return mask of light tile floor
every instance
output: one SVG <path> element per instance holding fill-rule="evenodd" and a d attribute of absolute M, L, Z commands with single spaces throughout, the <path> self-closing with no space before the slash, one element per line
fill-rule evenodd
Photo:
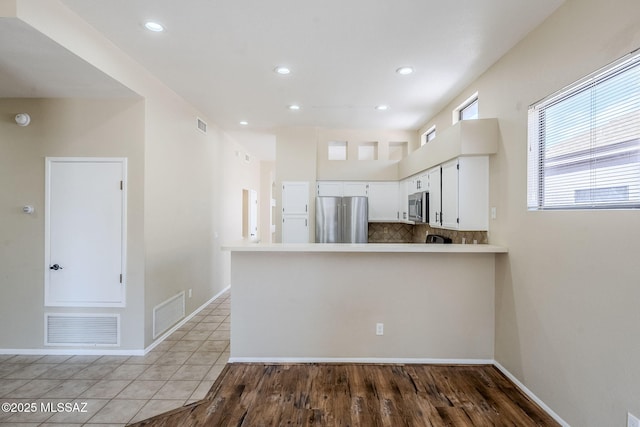
<path fill-rule="evenodd" d="M 202 399 L 206 394 L 229 359 L 230 307 L 230 296 L 228 290 L 144 356 L 62 356 L 0 355 L 0 403 L 15 404 L 13 409 L 21 409 L 20 413 L 0 411 L 0 424 L 20 426 L 123 426 Z M 59 403 L 68 404 L 56 412 Z"/>

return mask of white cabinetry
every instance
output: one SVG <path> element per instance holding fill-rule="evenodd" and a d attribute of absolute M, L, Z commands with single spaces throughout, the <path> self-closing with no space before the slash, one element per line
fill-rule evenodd
<path fill-rule="evenodd" d="M 308 217 L 306 216 L 286 215 L 288 216 L 283 216 L 282 231 L 282 243 L 309 243 L 309 230 Z"/>
<path fill-rule="evenodd" d="M 441 179 L 441 216 L 440 220 L 443 228 L 456 229 L 458 228 L 459 217 L 458 208 L 459 193 L 458 182 L 458 159 L 445 163 L 441 167 L 442 172 Z"/>
<path fill-rule="evenodd" d="M 401 221 L 408 221 L 408 199 L 410 180 L 404 180 L 399 183 L 398 199 L 398 203 L 399 217 Z"/>
<path fill-rule="evenodd" d="M 369 196 L 368 203 L 369 221 L 397 221 L 400 219 L 399 206 L 399 182 L 369 182 Z"/>
<path fill-rule="evenodd" d="M 368 196 L 368 182 L 359 182 L 355 181 L 353 182 L 331 181 L 317 181 L 317 190 L 316 195 L 325 197 L 330 196 L 338 197 L 347 196 Z"/>
<path fill-rule="evenodd" d="M 427 172 L 429 184 L 429 223 L 431 227 L 441 227 L 441 166 L 434 167 Z"/>
<path fill-rule="evenodd" d="M 431 170 L 429 174 L 430 184 L 430 225 L 437 227 L 473 231 L 481 231 L 488 230 L 488 200 L 489 178 L 489 156 L 469 156 L 456 159 Z M 438 168 L 441 172 L 440 198 L 438 197 L 434 180 L 438 178 Z"/>
<path fill-rule="evenodd" d="M 428 174 L 422 174 L 418 175 L 409 178 L 408 183 L 408 194 L 413 194 L 419 192 L 429 191 L 428 184 Z"/>
<path fill-rule="evenodd" d="M 317 182 L 317 188 L 316 195 L 324 197 L 341 197 L 343 192 L 343 182 L 335 182 L 329 181 L 331 182 Z"/>
<path fill-rule="evenodd" d="M 343 196 L 347 197 L 350 196 L 368 196 L 368 192 L 369 184 L 366 182 L 344 182 L 343 187 Z"/>
<path fill-rule="evenodd" d="M 309 182 L 288 182 L 283 182 L 282 191 L 282 243 L 309 243 Z"/>

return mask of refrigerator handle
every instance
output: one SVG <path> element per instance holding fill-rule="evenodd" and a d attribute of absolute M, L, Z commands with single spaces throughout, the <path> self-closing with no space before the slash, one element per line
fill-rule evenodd
<path fill-rule="evenodd" d="M 345 212 L 344 205 L 341 200 L 338 203 L 338 242 L 343 242 L 344 236 L 344 220 L 345 216 L 344 214 Z"/>

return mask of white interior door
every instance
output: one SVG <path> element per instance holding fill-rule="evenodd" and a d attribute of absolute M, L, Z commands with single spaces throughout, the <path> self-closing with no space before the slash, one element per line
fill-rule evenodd
<path fill-rule="evenodd" d="M 125 305 L 125 280 L 126 196 L 125 192 L 126 172 L 126 159 L 74 158 L 46 158 L 45 268 L 45 306 L 120 307 Z"/>

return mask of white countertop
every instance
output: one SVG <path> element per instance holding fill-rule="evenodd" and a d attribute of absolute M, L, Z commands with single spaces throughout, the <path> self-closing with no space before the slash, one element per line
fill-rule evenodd
<path fill-rule="evenodd" d="M 508 249 L 506 247 L 484 244 L 437 244 L 407 243 L 379 243 L 361 244 L 301 243 L 297 244 L 293 243 L 284 244 L 280 243 L 257 243 L 241 241 L 221 245 L 223 250 L 234 252 L 328 252 L 341 253 L 345 252 L 362 253 L 507 253 Z"/>

